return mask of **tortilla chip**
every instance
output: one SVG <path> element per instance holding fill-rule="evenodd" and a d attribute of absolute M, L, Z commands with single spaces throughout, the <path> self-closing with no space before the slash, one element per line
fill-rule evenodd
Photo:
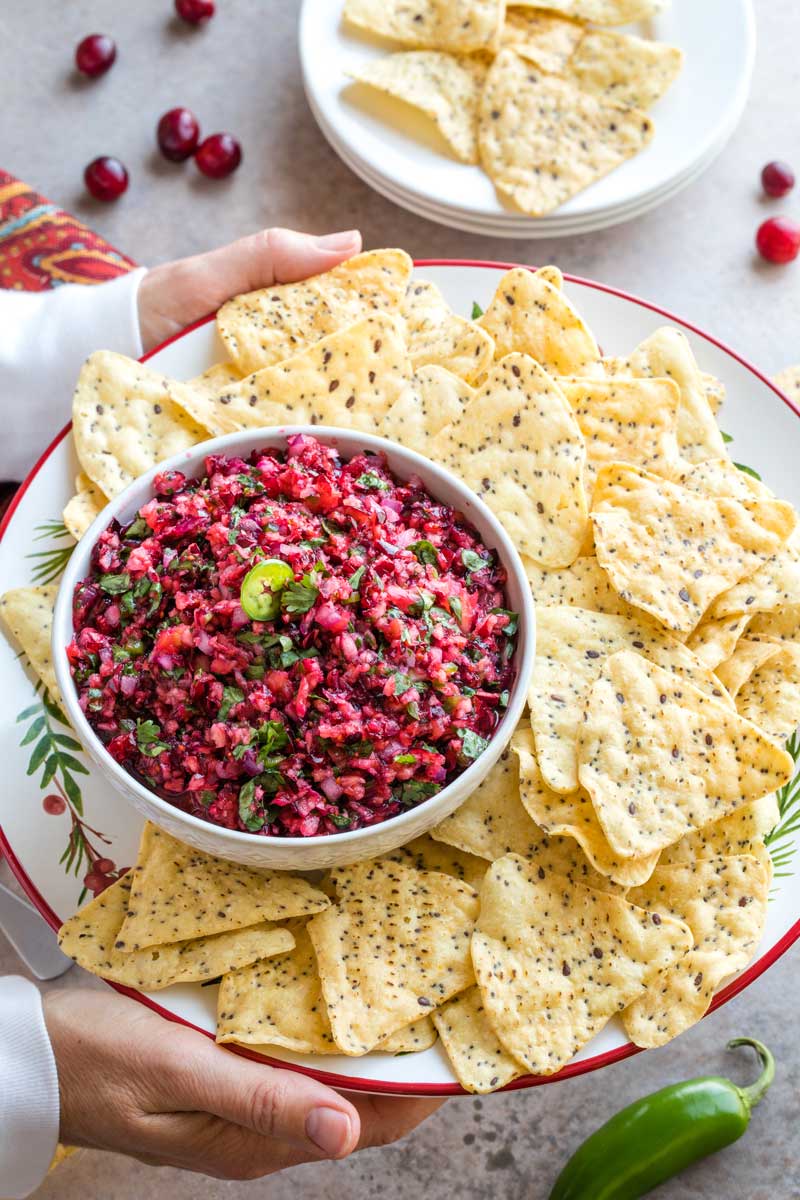
<path fill-rule="evenodd" d="M 430 1048 L 437 1041 L 437 1032 L 431 1017 L 426 1016 L 419 1019 L 384 1039 L 376 1045 L 375 1050 L 382 1053 L 399 1054 L 416 1053 Z"/>
<path fill-rule="evenodd" d="M 191 414 L 218 435 L 244 429 L 300 424 L 325 424 L 378 433 L 382 419 L 411 382 L 411 370 L 398 324 L 390 315 L 377 313 L 316 342 L 295 357 L 259 371 L 213 397 L 192 391 L 186 384 L 180 400 Z"/>
<path fill-rule="evenodd" d="M 526 355 L 512 354 L 496 364 L 460 419 L 442 430 L 430 443 L 429 456 L 451 469 L 484 500 L 502 522 L 518 548 L 544 566 L 566 566 L 577 557 L 588 523 L 582 478 L 585 459 L 583 439 L 563 394 L 542 368 Z"/>
<path fill-rule="evenodd" d="M 648 1048 L 663 1045 L 699 1021 L 707 1011 L 715 992 L 726 979 L 745 967 L 753 956 L 765 926 L 771 873 L 752 856 L 707 859 L 689 865 L 658 867 L 647 884 L 629 893 L 629 901 L 648 910 L 684 921 L 690 928 L 695 942 L 689 954 L 662 972 L 621 1016 L 626 1032 L 635 1045 Z"/>
<path fill-rule="evenodd" d="M 535 272 L 522 268 L 512 268 L 501 278 L 490 305 L 478 322 L 491 335 L 495 343 L 495 358 L 501 359 L 513 352 L 528 354 L 552 375 L 577 375 L 590 369 L 599 362 L 599 350 L 592 334 L 575 308 L 547 273 L 548 267 Z"/>
<path fill-rule="evenodd" d="M 728 617 L 717 620 L 706 618 L 695 628 L 686 640 L 685 645 L 713 671 L 733 654 L 741 636 L 746 629 L 750 619 L 748 615 L 736 617 Z"/>
<path fill-rule="evenodd" d="M 709 496 L 730 497 L 745 501 L 755 498 L 772 498 L 773 494 L 769 488 L 751 475 L 738 468 L 727 458 L 722 459 L 708 459 L 688 466 L 684 463 L 674 472 L 665 472 L 673 481 L 685 487 Z"/>
<path fill-rule="evenodd" d="M 317 958 L 322 987 L 335 1042 L 344 1053 L 357 1056 L 373 1048 L 377 1043 L 473 983 L 468 943 L 479 907 L 475 890 L 441 873 L 420 872 L 400 864 L 378 862 L 337 869 L 332 873 L 336 882 L 345 874 L 350 878 L 339 903 L 312 919 L 307 927 Z"/>
<path fill-rule="evenodd" d="M 753 670 L 748 679 L 742 685 L 736 697 L 737 710 L 741 716 L 751 721 L 768 735 L 783 742 L 797 729 L 800 720 L 800 646 L 782 642 L 775 648 L 775 652 Z M 762 646 L 766 643 L 753 643 Z"/>
<path fill-rule="evenodd" d="M 570 58 L 584 34 L 584 26 L 575 21 L 538 9 L 508 8 L 501 36 L 501 44 L 514 49 L 516 53 L 542 70 L 555 74 L 563 73 Z"/>
<path fill-rule="evenodd" d="M 538 609 L 536 663 L 528 695 L 538 762 L 547 786 L 563 794 L 573 794 L 579 787 L 575 744 L 589 691 L 608 656 L 624 649 L 632 649 L 689 680 L 704 691 L 733 706 L 716 677 L 685 647 L 645 619 L 632 620 L 622 616 L 592 612 L 581 608 L 563 606 Z"/>
<path fill-rule="evenodd" d="M 448 425 L 459 420 L 475 393 L 464 381 L 443 368 L 435 365 L 417 367 L 410 384 L 393 404 L 380 423 L 379 435 L 429 457 L 431 440 Z"/>
<path fill-rule="evenodd" d="M 417 108 L 433 120 L 447 144 L 460 161 L 472 164 L 478 163 L 477 129 L 480 99 L 487 68 L 479 59 L 428 50 L 402 52 L 366 61 L 357 71 L 347 73 L 355 80 Z"/>
<path fill-rule="evenodd" d="M 411 45 L 444 50 L 466 52 L 493 48 L 499 36 L 505 5 L 499 0 L 414 0 L 413 4 L 407 0 L 346 0 L 344 8 L 344 20 L 369 33 L 393 39 Z"/>
<path fill-rule="evenodd" d="M 677 434 L 680 453 L 688 462 L 697 462 L 709 458 L 724 458 L 726 454 L 724 442 L 707 399 L 705 379 L 698 367 L 688 340 L 682 332 L 672 327 L 662 327 L 642 342 L 629 357 L 605 361 L 606 370 L 613 375 L 631 375 L 635 377 L 669 377 L 675 381 L 681 391 L 681 402 L 678 415 Z"/>
<path fill-rule="evenodd" d="M 738 692 L 756 670 L 780 649 L 781 643 L 769 641 L 758 641 L 743 637 L 736 646 L 731 656 L 717 666 L 716 673 L 731 697 L 735 699 Z"/>
<path fill-rule="evenodd" d="M 615 32 L 601 31 L 588 31 L 569 62 L 568 73 L 582 89 L 624 107 L 648 109 L 664 95 L 680 73 L 684 57 L 682 50 L 664 43 Z"/>
<path fill-rule="evenodd" d="M 586 491 L 591 496 L 601 466 L 614 462 L 630 463 L 660 475 L 667 474 L 679 458 L 675 432 L 681 394 L 673 380 L 655 379 L 567 379 L 559 383 L 572 408 L 586 444 Z"/>
<path fill-rule="evenodd" d="M 412 867 L 418 871 L 441 872 L 449 875 L 476 889 L 479 888 L 487 868 L 486 859 L 434 839 L 430 835 L 422 835 L 389 854 L 381 857 L 384 861 L 400 863 Z"/>
<path fill-rule="evenodd" d="M 514 0 L 514 4 L 519 7 L 526 7 L 530 5 L 549 11 L 553 11 L 578 20 L 590 21 L 599 25 L 620 25 L 650 17 L 659 10 L 662 0 Z"/>
<path fill-rule="evenodd" d="M 472 939 L 473 963 L 487 1017 L 505 1050 L 534 1074 L 553 1075 L 620 1010 L 639 996 L 659 971 L 673 964 L 691 948 L 692 936 L 686 925 L 665 915 L 656 925 L 649 914 L 619 897 L 599 893 L 554 875 L 541 879 L 534 865 L 513 854 L 493 863 L 480 892 L 480 915 Z"/>
<path fill-rule="evenodd" d="M 598 560 L 623 598 L 652 615 L 669 629 L 689 633 L 697 626 L 714 599 L 737 582 L 751 575 L 786 542 L 796 523 L 796 515 L 790 504 L 772 500 L 739 501 L 729 498 L 708 498 L 631 466 L 610 463 L 598 475 L 591 514 Z"/>
<path fill-rule="evenodd" d="M 536 217 L 549 213 L 617 167 L 644 148 L 653 135 L 653 125 L 646 113 L 637 109 L 623 109 L 587 94 L 563 77 L 545 74 L 507 48 L 498 54 L 488 73 L 480 107 L 479 144 L 482 165 L 499 191 L 525 213 Z"/>
<path fill-rule="evenodd" d="M 404 322 L 409 357 L 415 369 L 427 364 L 441 366 L 472 385 L 486 372 L 494 358 L 494 344 L 492 338 L 480 325 L 454 314 L 435 284 L 422 280 L 412 280 L 408 287 L 400 315 Z"/>
<path fill-rule="evenodd" d="M 432 1019 L 454 1071 L 463 1088 L 472 1093 L 483 1094 L 495 1091 L 523 1074 L 525 1070 L 504 1049 L 488 1020 L 479 990 L 475 985 L 435 1011 Z"/>
<path fill-rule="evenodd" d="M 726 387 L 724 383 L 712 374 L 701 371 L 701 377 L 707 400 L 712 411 L 716 416 L 721 408 L 726 396 Z"/>
<path fill-rule="evenodd" d="M 11 589 L 0 597 L 0 622 L 4 623 L 25 654 L 34 672 L 44 685 L 52 699 L 60 706 L 61 700 L 52 659 L 51 642 L 54 605 L 58 591 L 58 584 Z"/>
<path fill-rule="evenodd" d="M 335 1054 L 339 1051 L 332 1038 L 326 1007 L 323 999 L 316 959 L 306 925 L 292 925 L 296 945 L 288 953 L 258 962 L 225 975 L 219 988 L 216 1041 L 220 1043 L 232 1042 L 249 1046 L 280 1046 L 300 1053 Z"/>
<path fill-rule="evenodd" d="M 244 375 L 234 364 L 227 362 L 215 364 L 199 375 L 188 381 L 188 385 L 195 391 L 203 392 L 210 397 L 215 397 L 228 386 L 240 382 Z"/>
<path fill-rule="evenodd" d="M 63 511 L 63 522 L 77 542 L 83 537 L 87 530 L 106 505 L 108 501 L 104 494 L 89 478 L 83 471 L 76 476 L 76 494 L 68 503 Z"/>
<path fill-rule="evenodd" d="M 210 980 L 249 963 L 283 953 L 294 945 L 294 938 L 288 929 L 266 922 L 205 937 L 163 945 L 155 945 L 128 953 L 117 948 L 118 935 L 128 908 L 132 876 L 129 872 L 99 895 L 60 927 L 58 939 L 61 950 L 85 969 L 98 976 L 128 986 L 155 992 L 174 984 Z"/>
<path fill-rule="evenodd" d="M 568 796 L 557 794 L 546 786 L 535 758 L 533 732 L 528 724 L 522 722 L 514 734 L 511 744 L 519 763 L 519 790 L 522 803 L 533 820 L 549 835 L 559 835 L 574 838 L 596 871 L 625 888 L 642 884 L 650 877 L 658 860 L 658 852 L 639 858 L 621 859 L 612 851 L 586 792 L 580 790 Z"/>
<path fill-rule="evenodd" d="M 764 849 L 763 839 L 777 824 L 780 818 L 777 800 L 773 794 L 752 803 L 743 805 L 727 817 L 687 834 L 677 842 L 664 849 L 659 860 L 659 866 L 693 862 L 699 859 L 746 854 L 760 856 Z"/>
<path fill-rule="evenodd" d="M 403 250 L 387 249 L 361 253 L 325 273 L 297 283 L 281 284 L 237 296 L 223 305 L 217 315 L 217 328 L 234 366 L 244 376 L 295 356 L 321 339 L 378 312 L 397 313 L 411 275 L 413 263 Z"/>
<path fill-rule="evenodd" d="M 556 570 L 546 570 L 525 556 L 521 557 L 537 605 L 550 607 L 564 605 L 583 608 L 595 612 L 617 614 L 641 620 L 641 615 L 619 596 L 612 586 L 606 573 L 600 566 L 595 555 L 585 555 L 576 559 L 570 566 Z"/>
<path fill-rule="evenodd" d="M 710 616 L 718 618 L 740 614 L 754 614 L 788 607 L 800 603 L 800 533 L 796 530 L 784 545 L 745 580 L 720 595 L 711 609 Z"/>
<path fill-rule="evenodd" d="M 580 784 L 589 792 L 599 820 L 613 851 L 624 857 L 640 857 L 666 847 L 686 834 L 776 790 L 791 779 L 794 769 L 791 757 L 752 723 L 683 680 L 634 653 L 625 650 L 608 658 L 591 690 L 577 742 Z"/>
<path fill-rule="evenodd" d="M 107 351 L 97 351 L 88 358 L 81 369 L 73 399 L 73 435 L 76 452 L 85 473 L 111 500 L 137 478 L 162 461 L 207 439 L 208 430 L 193 420 L 177 402 L 186 386 L 148 369 L 133 359 Z"/>
<path fill-rule="evenodd" d="M 800 365 L 785 368 L 773 378 L 774 384 L 796 403 L 800 403 Z"/>
<path fill-rule="evenodd" d="M 780 609 L 756 614 L 750 621 L 747 629 L 748 637 L 754 640 L 763 639 L 776 639 L 781 641 L 800 642 L 800 603 L 786 605 Z"/>
<path fill-rule="evenodd" d="M 329 904 L 328 898 L 304 879 L 280 871 L 258 871 L 214 857 L 180 842 L 147 821 L 144 828 L 132 881 L 129 910 L 120 930 L 117 948 L 129 953 L 142 948 L 240 928 L 265 921 L 285 920 L 318 912 Z"/>

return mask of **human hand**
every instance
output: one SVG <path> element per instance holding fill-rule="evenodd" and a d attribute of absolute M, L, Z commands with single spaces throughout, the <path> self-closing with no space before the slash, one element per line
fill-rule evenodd
<path fill-rule="evenodd" d="M 216 308 L 234 295 L 278 283 L 297 281 L 326 271 L 361 250 L 361 234 L 355 230 L 318 237 L 280 228 L 265 230 L 204 254 L 172 262 L 150 269 L 140 283 L 138 296 L 139 318 L 143 346 L 146 352 Z"/>
<path fill-rule="evenodd" d="M 254 1179 L 303 1162 L 345 1157 L 356 1149 L 387 1144 L 405 1136 L 440 1105 L 440 1101 L 367 1097 L 346 1098 L 319 1082 L 290 1071 L 258 1064 L 217 1046 L 201 1033 L 163 1019 L 143 1006 L 112 993 L 66 990 L 49 993 L 44 999 L 45 1018 L 58 1068 L 61 1114 L 60 1138 L 63 1143 L 122 1153 L 154 1165 L 168 1165 L 224 1179 Z"/>

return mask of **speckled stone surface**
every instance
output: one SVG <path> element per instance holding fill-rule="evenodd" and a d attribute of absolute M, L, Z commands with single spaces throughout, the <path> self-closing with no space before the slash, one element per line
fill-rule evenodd
<path fill-rule="evenodd" d="M 338 160 L 318 131 L 303 97 L 296 51 L 294 0 L 219 0 L 219 16 L 199 33 L 174 24 L 169 0 L 110 5 L 99 0 L 26 0 L 25 4 L 4 0 L 0 44 L 0 163 L 93 224 L 127 253 L 148 264 L 216 245 L 270 223 L 321 231 L 359 225 L 367 245 L 399 244 L 417 256 L 547 261 L 648 297 L 707 328 L 770 373 L 800 359 L 800 263 L 782 270 L 758 262 L 752 249 L 755 227 L 770 212 L 800 210 L 800 193 L 784 202 L 765 202 L 758 192 L 758 173 L 765 160 L 779 156 L 800 165 L 800 59 L 797 54 L 800 14 L 796 0 L 758 0 L 759 50 L 752 97 L 743 122 L 722 155 L 699 182 L 663 207 L 631 224 L 588 236 L 542 243 L 501 241 L 452 231 L 408 214 L 373 193 Z M 754 1034 L 769 1043 L 779 1059 L 778 1079 L 745 1140 L 659 1190 L 662 1200 L 787 1200 L 800 1196 L 798 1113 L 800 952 L 793 950 L 740 997 L 669 1047 L 565 1083 L 502 1096 L 451 1101 L 405 1142 L 340 1163 L 300 1167 L 259 1184 L 221 1183 L 174 1170 L 157 1171 L 120 1157 L 84 1152 L 60 1168 L 36 1194 L 42 1200 L 137 1200 L 144 1195 L 181 1200 L 238 1200 L 262 1194 L 273 1200 L 310 1200 L 333 1193 L 355 1200 L 520 1198 L 542 1200 L 567 1154 L 617 1107 L 670 1081 L 705 1071 L 725 1071 L 742 1081 L 752 1076 L 753 1064 L 745 1055 L 724 1055 L 725 1041 L 736 1034 Z M 157 158 L 152 136 L 159 113 L 180 102 L 194 108 L 207 132 L 228 128 L 243 140 L 245 164 L 229 182 L 218 184 L 200 178 L 190 163 L 178 168 Z M 123 158 L 133 176 L 129 193 L 116 207 L 93 204 L 82 193 L 82 167 L 100 152 Z M 111 73 L 95 84 L 76 82 L 71 72 L 72 49 L 80 37 L 99 28 L 117 37 L 120 57 Z M 0 973 L 19 969 L 16 956 L 0 938 Z M 97 987 L 74 968 L 59 985 Z"/>

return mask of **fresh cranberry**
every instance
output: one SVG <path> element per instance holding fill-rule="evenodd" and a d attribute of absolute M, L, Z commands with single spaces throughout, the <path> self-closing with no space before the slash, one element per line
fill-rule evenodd
<path fill-rule="evenodd" d="M 175 9 L 179 17 L 188 23 L 198 25 L 208 20 L 215 14 L 215 0 L 175 0 Z"/>
<path fill-rule="evenodd" d="M 76 48 L 75 55 L 76 68 L 85 75 L 92 78 L 100 76 L 110 69 L 116 59 L 116 44 L 112 38 L 103 34 L 92 34 L 83 39 Z"/>
<path fill-rule="evenodd" d="M 111 860 L 107 858 L 99 858 L 94 864 L 94 870 L 99 873 L 105 875 L 114 870 L 115 868 L 115 863 Z"/>
<path fill-rule="evenodd" d="M 763 189 L 770 197 L 782 197 L 793 189 L 795 182 L 795 174 L 789 165 L 780 161 L 774 161 L 767 164 L 762 170 L 761 177 Z"/>
<path fill-rule="evenodd" d="M 229 175 L 239 166 L 242 156 L 240 144 L 233 136 L 227 133 L 216 133 L 205 139 L 198 148 L 195 155 L 195 159 L 198 167 L 201 172 L 211 178 L 220 179 Z"/>
<path fill-rule="evenodd" d="M 99 894 L 107 888 L 111 882 L 107 877 L 93 869 L 85 875 L 83 881 L 84 887 L 95 895 Z"/>
<path fill-rule="evenodd" d="M 95 199 L 108 202 L 116 199 L 124 193 L 128 186 L 128 173 L 125 167 L 118 159 L 108 156 L 100 156 L 91 162 L 84 171 L 84 179 L 87 189 Z"/>
<path fill-rule="evenodd" d="M 157 131 L 157 141 L 162 154 L 168 159 L 174 162 L 182 162 L 193 154 L 198 144 L 200 130 L 198 120 L 188 108 L 176 107 L 164 113 L 158 122 Z"/>
<path fill-rule="evenodd" d="M 49 815 L 62 815 L 66 808 L 66 804 L 63 798 L 56 794 L 50 794 L 45 796 L 42 802 L 42 806 L 45 812 Z"/>
<path fill-rule="evenodd" d="M 787 217 L 773 217 L 762 223 L 757 232 L 756 245 L 763 258 L 774 263 L 787 263 L 794 260 L 800 252 L 800 223 Z"/>

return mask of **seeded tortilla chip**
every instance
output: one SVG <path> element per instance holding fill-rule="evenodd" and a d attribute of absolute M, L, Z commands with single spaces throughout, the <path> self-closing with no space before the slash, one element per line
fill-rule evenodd
<path fill-rule="evenodd" d="M 648 109 L 664 95 L 680 73 L 684 57 L 682 50 L 667 44 L 620 33 L 604 31 L 587 31 L 569 62 L 568 73 L 582 89 L 622 106 Z"/>
<path fill-rule="evenodd" d="M 678 444 L 682 457 L 691 462 L 725 457 L 725 445 L 707 398 L 705 379 L 699 369 L 687 338 L 681 331 L 672 327 L 662 327 L 642 342 L 629 357 L 604 361 L 608 373 L 641 377 L 668 377 L 673 379 L 680 389 L 681 397 L 677 427 Z"/>
<path fill-rule="evenodd" d="M 634 650 L 689 680 L 702 690 L 733 706 L 716 677 L 685 647 L 645 619 L 633 620 L 617 615 L 592 612 L 581 608 L 562 606 L 538 609 L 536 663 L 528 695 L 538 763 L 545 781 L 550 788 L 563 794 L 573 794 L 579 787 L 575 744 L 589 691 L 608 656 L 624 649 Z"/>
<path fill-rule="evenodd" d="M 686 834 L 778 789 L 793 777 L 792 757 L 752 723 L 676 676 L 638 655 L 625 650 L 608 658 L 591 689 L 577 743 L 580 784 L 587 790 L 612 850 L 624 857 L 640 857 L 666 847 Z"/>
<path fill-rule="evenodd" d="M 479 905 L 474 889 L 444 874 L 418 871 L 400 864 L 378 862 L 337 869 L 332 873 L 336 884 L 345 874 L 349 879 L 338 903 L 312 919 L 307 927 L 315 952 L 334 1039 L 343 1053 L 354 1055 L 365 1053 L 386 1037 L 412 1022 L 474 982 L 469 955 L 469 941 Z"/>
<path fill-rule="evenodd" d="M 525 1070 L 504 1049 L 488 1020 L 478 987 L 472 987 L 435 1011 L 432 1019 L 451 1064 L 462 1087 L 469 1092 L 483 1094 L 495 1091 L 523 1074 Z"/>
<path fill-rule="evenodd" d="M 630 892 L 627 900 L 653 913 L 666 914 L 688 924 L 695 942 L 689 953 L 657 976 L 638 999 L 623 1012 L 622 1019 L 628 1037 L 638 1046 L 649 1048 L 665 1044 L 700 1020 L 709 1008 L 713 995 L 724 981 L 746 966 L 755 953 L 766 920 L 770 878 L 770 871 L 751 856 L 707 859 L 683 866 L 659 866 L 647 884 Z"/>
<path fill-rule="evenodd" d="M 709 614 L 712 618 L 767 612 L 778 609 L 783 610 L 800 602 L 800 533 L 796 530 L 782 547 L 747 578 L 718 597 Z"/>
<path fill-rule="evenodd" d="M 706 618 L 695 628 L 686 640 L 685 645 L 713 671 L 733 654 L 741 636 L 747 628 L 749 616 L 745 615 L 737 617 L 728 617 L 715 620 Z"/>
<path fill-rule="evenodd" d="M 195 392 L 186 384 L 180 401 L 216 435 L 244 429 L 296 424 L 327 424 L 375 433 L 391 407 L 409 385 L 411 373 L 404 342 L 395 319 L 386 314 L 377 313 L 316 342 L 295 357 L 261 370 L 224 390 L 215 398 Z"/>
<path fill-rule="evenodd" d="M 778 823 L 780 816 L 776 797 L 772 794 L 757 801 L 743 805 L 726 817 L 688 834 L 662 851 L 659 866 L 694 862 L 699 859 L 746 854 L 761 858 L 765 851 L 763 839 Z"/>
<path fill-rule="evenodd" d="M 470 858 L 476 856 L 491 862 L 508 853 L 516 853 L 535 863 L 538 870 L 575 879 L 599 890 L 617 890 L 615 885 L 593 868 L 581 847 L 570 837 L 549 835 L 537 825 L 522 803 L 520 792 L 519 764 L 515 754 L 507 748 L 485 780 L 455 812 L 433 829 L 432 837 L 438 841 L 461 850 Z M 488 866 L 484 860 L 480 878 L 469 877 L 465 880 L 478 888 Z"/>
<path fill-rule="evenodd" d="M 114 498 L 135 479 L 160 462 L 207 439 L 208 430 L 194 421 L 176 401 L 186 385 L 171 380 L 122 355 L 106 351 L 97 351 L 82 366 L 74 394 L 72 415 L 75 449 L 85 474 L 110 498 Z"/>
<path fill-rule="evenodd" d="M 448 425 L 459 420 L 475 393 L 464 381 L 440 366 L 428 365 L 417 368 L 411 381 L 380 422 L 379 435 L 421 454 L 430 455 L 430 441 Z"/>
<path fill-rule="evenodd" d="M 447 144 L 460 161 L 473 164 L 478 162 L 477 130 L 480 99 L 487 68 L 479 59 L 428 50 L 402 52 L 367 61 L 358 71 L 349 73 L 353 79 L 417 108 L 433 120 Z"/>
<path fill-rule="evenodd" d="M 589 21 L 599 25 L 619 25 L 647 18 L 656 13 L 661 5 L 661 0 L 514 0 L 515 5 L 522 7 L 532 6 L 549 11 L 554 11 L 578 20 Z"/>
<path fill-rule="evenodd" d="M 721 408 L 726 396 L 726 388 L 724 383 L 712 374 L 705 372 L 701 372 L 701 377 L 707 400 L 713 412 L 716 416 Z"/>
<path fill-rule="evenodd" d="M 217 315 L 217 328 L 233 364 L 242 375 L 247 375 L 295 356 L 318 340 L 380 311 L 397 313 L 414 266 L 403 250 L 388 249 L 363 252 L 325 273 L 297 283 L 281 284 L 237 296 L 223 305 Z"/>
<path fill-rule="evenodd" d="M 737 710 L 741 716 L 751 721 L 768 735 L 783 742 L 797 729 L 800 722 L 800 646 L 789 643 L 779 643 L 775 648 L 775 652 L 757 666 L 740 688 L 736 697 Z M 766 643 L 753 643 L 762 646 Z"/>
<path fill-rule="evenodd" d="M 493 48 L 499 36 L 505 5 L 498 0 L 345 0 L 344 20 L 367 32 L 411 45 L 444 50 L 466 52 Z"/>
<path fill-rule="evenodd" d="M 501 359 L 513 352 L 528 354 L 552 375 L 580 375 L 599 362 L 599 350 L 592 334 L 575 308 L 546 272 L 549 268 L 534 272 L 521 268 L 513 268 L 502 277 L 491 303 L 478 322 L 490 334 L 495 343 L 495 357 Z"/>
<path fill-rule="evenodd" d="M 474 399 L 467 406 L 461 418 L 441 431 L 432 441 L 428 454 L 458 474 L 493 510 L 521 551 L 545 566 L 566 566 L 576 558 L 588 524 L 583 478 L 585 454 L 582 436 L 562 392 L 539 365 L 524 354 L 512 354 L 495 365 Z"/>
<path fill-rule="evenodd" d="M 530 216 L 542 216 L 552 211 L 643 149 L 653 135 L 653 125 L 646 113 L 637 109 L 623 109 L 587 94 L 566 79 L 542 72 L 507 48 L 498 54 L 488 73 L 481 104 L 479 131 L 479 146 L 482 165 L 500 193 Z"/>
<path fill-rule="evenodd" d="M 435 1042 L 437 1038 L 437 1032 L 431 1017 L 426 1016 L 419 1019 L 384 1039 L 376 1045 L 375 1050 L 382 1053 L 399 1054 L 416 1053 L 430 1048 Z"/>
<path fill-rule="evenodd" d="M 117 947 L 118 936 L 127 912 L 131 887 L 131 874 L 128 873 L 85 906 L 60 928 L 58 938 L 61 949 L 83 968 L 98 976 L 125 985 L 151 991 L 159 990 L 175 984 L 210 980 L 244 965 L 291 949 L 294 939 L 288 929 L 266 922 L 209 936 L 167 945 L 154 945 L 129 953 Z"/>
<path fill-rule="evenodd" d="M 508 8 L 501 36 L 501 44 L 514 49 L 516 53 L 544 71 L 555 74 L 562 74 L 567 63 L 584 34 L 584 27 L 579 22 L 539 9 Z"/>
<path fill-rule="evenodd" d="M 484 375 L 494 358 L 494 344 L 492 338 L 480 325 L 454 314 L 435 284 L 422 280 L 412 280 L 408 287 L 400 314 L 404 324 L 409 357 L 415 369 L 427 364 L 433 364 L 444 368 L 471 384 Z"/>
<path fill-rule="evenodd" d="M 239 382 L 243 378 L 243 374 L 233 363 L 225 362 L 215 364 L 199 375 L 188 381 L 189 386 L 198 391 L 204 391 L 210 396 L 216 396 L 229 385 Z"/>
<path fill-rule="evenodd" d="M 673 481 L 689 489 L 700 492 L 708 496 L 731 497 L 745 501 L 754 498 L 772 498 L 773 494 L 768 487 L 752 476 L 736 467 L 729 459 L 707 459 L 689 466 L 684 464 L 675 472 L 660 472 L 669 475 Z"/>
<path fill-rule="evenodd" d="M 555 570 L 545 570 L 524 555 L 522 560 L 537 605 L 550 607 L 564 605 L 583 608 L 595 612 L 623 615 L 641 620 L 641 616 L 626 602 L 621 599 L 594 555 L 586 555 L 578 558 L 568 567 Z"/>
<path fill-rule="evenodd" d="M 572 408 L 586 444 L 586 491 L 591 496 L 599 470 L 608 463 L 617 462 L 629 463 L 660 475 L 666 474 L 679 458 L 675 432 L 681 394 L 673 380 L 654 379 L 577 379 L 559 380 L 560 385 Z"/>
<path fill-rule="evenodd" d="M 327 897 L 305 880 L 284 872 L 268 871 L 260 872 L 214 857 L 180 842 L 148 822 L 145 826 L 132 879 L 128 913 L 120 929 L 117 948 L 130 953 L 142 948 L 240 928 L 267 920 L 281 921 L 318 912 L 329 904 Z"/>
<path fill-rule="evenodd" d="M 519 764 L 519 789 L 522 803 L 533 820 L 548 835 L 559 835 L 574 838 L 596 871 L 623 887 L 629 887 L 644 883 L 652 874 L 658 859 L 657 852 L 641 858 L 622 859 L 614 854 L 600 825 L 589 797 L 582 789 L 566 797 L 554 792 L 545 784 L 535 757 L 533 734 L 529 725 L 522 722 L 515 732 L 511 743 Z"/>
<path fill-rule="evenodd" d="M 58 589 L 58 584 L 13 589 L 0 596 L 0 622 L 4 623 L 26 656 L 33 670 L 55 702 L 61 705 L 61 699 L 54 671 L 51 648 L 53 612 Z"/>
<path fill-rule="evenodd" d="M 774 610 L 757 614 L 751 619 L 747 628 L 748 637 L 755 640 L 762 639 L 775 639 L 783 641 L 800 642 L 800 603 L 786 605 L 779 610 Z"/>
<path fill-rule="evenodd" d="M 107 499 L 100 489 L 94 484 L 84 472 L 79 472 L 76 478 L 76 494 L 68 503 L 63 512 L 64 524 L 76 541 L 80 540 L 107 503 Z"/>
<path fill-rule="evenodd" d="M 654 924 L 652 915 L 618 897 L 600 893 L 555 876 L 541 880 L 534 865 L 512 854 L 493 863 L 480 892 L 480 915 L 472 940 L 472 957 L 483 1003 L 490 1023 L 506 1051 L 534 1074 L 551 1075 L 560 1069 L 616 1013 L 635 1000 L 660 971 L 674 963 L 688 951 L 693 941 L 688 927 L 668 916 Z"/>
<path fill-rule="evenodd" d="M 382 858 L 386 861 L 400 863 L 420 871 L 445 873 L 478 890 L 487 868 L 485 858 L 464 851 L 454 846 L 435 840 L 430 835 L 422 835 Z"/>
<path fill-rule="evenodd" d="M 786 542 L 797 521 L 791 505 L 775 500 L 740 500 L 704 497 L 658 477 L 624 464 L 609 464 L 598 473 L 591 514 L 598 560 L 622 597 L 674 630 L 689 633 L 697 626 L 714 599 L 736 583 L 752 574 Z"/>
<path fill-rule="evenodd" d="M 731 697 L 735 699 L 737 694 L 754 672 L 780 649 L 780 643 L 769 641 L 758 641 L 743 637 L 739 641 L 731 655 L 716 667 L 716 673 Z"/>

